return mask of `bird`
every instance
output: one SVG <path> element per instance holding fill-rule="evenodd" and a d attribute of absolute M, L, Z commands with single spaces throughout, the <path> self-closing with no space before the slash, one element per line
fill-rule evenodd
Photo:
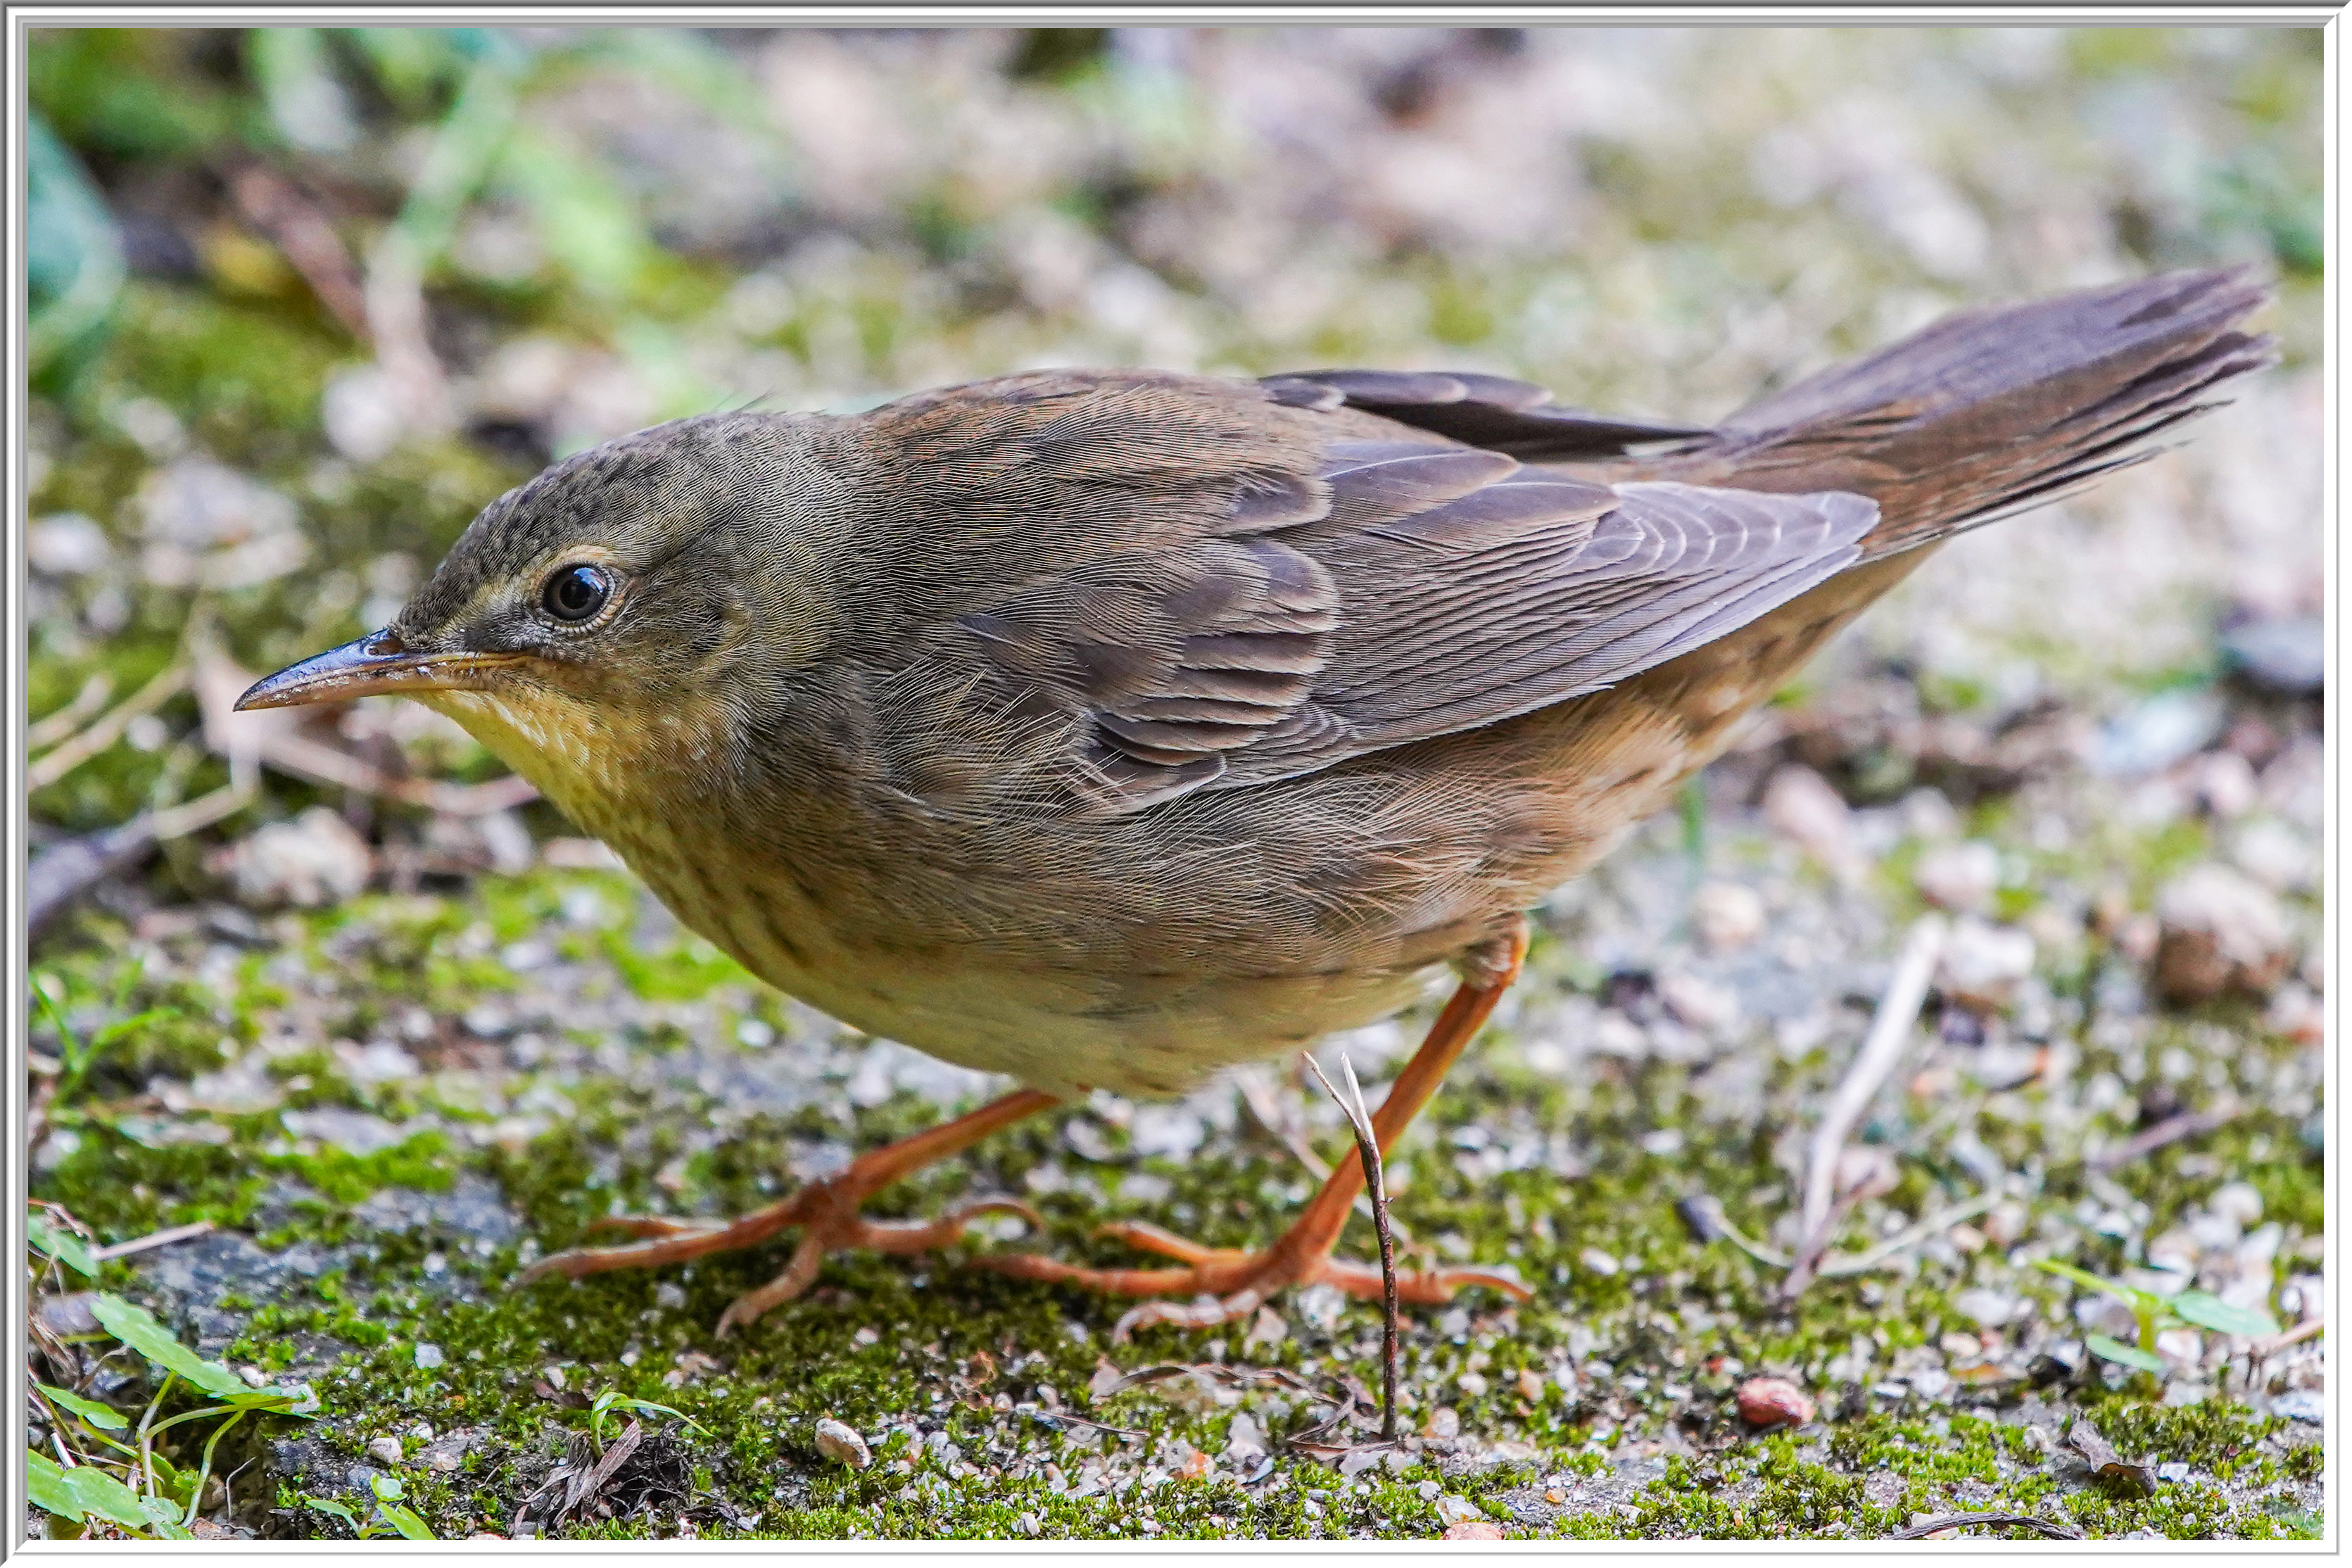
<path fill-rule="evenodd" d="M 1039 369 L 912 395 L 858 414 L 720 412 L 666 423 L 572 455 L 487 505 L 389 626 L 264 678 L 239 700 L 244 710 L 398 694 L 447 715 L 620 858 L 678 918 L 761 980 L 861 1031 L 1017 1081 L 1019 1089 L 730 1221 L 614 1215 L 620 1241 L 544 1258 L 523 1279 L 661 1265 L 800 1235 L 782 1273 L 725 1310 L 722 1335 L 805 1291 L 840 1248 L 912 1254 L 953 1244 L 995 1198 L 919 1221 L 865 1217 L 876 1192 L 1023 1119 L 1096 1090 L 1162 1097 L 1402 1011 L 1451 970 L 1453 993 L 1372 1117 L 1385 1149 L 1426 1103 L 1520 970 L 1531 909 L 1669 800 L 1831 637 L 1958 533 L 2045 503 L 2147 455 L 2229 382 L 2276 361 L 2275 341 L 2240 329 L 2271 286 L 2247 267 L 2176 272 L 1958 313 L 1705 425 L 1611 416 L 1558 404 L 1541 386 L 1487 374 L 1355 369 L 1232 379 L 1146 369 Z M 985 1268 L 1135 1300 L 1117 1329 L 1210 1327 L 1313 1281 L 1377 1299 L 1381 1271 L 1335 1254 L 1363 1174 L 1342 1161 L 1280 1237 L 1257 1249 L 1210 1248 L 1147 1223 L 1111 1228 L 1160 1267 L 1087 1268 L 1038 1252 L 986 1251 Z M 1407 1269 L 1399 1297 L 1434 1304 L 1474 1284 L 1526 1296 L 1507 1267 Z"/>

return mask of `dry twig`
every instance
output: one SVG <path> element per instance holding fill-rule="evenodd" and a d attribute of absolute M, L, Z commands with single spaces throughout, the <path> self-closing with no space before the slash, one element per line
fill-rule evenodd
<path fill-rule="evenodd" d="M 30 725 L 25 737 L 28 753 L 41 752 L 63 741 L 102 709 L 114 689 L 113 677 L 101 671 L 90 676 L 74 698 L 66 705 Z"/>
<path fill-rule="evenodd" d="M 206 1234 L 216 1228 L 215 1221 L 205 1220 L 151 1233 L 136 1238 L 93 1249 L 90 1255 L 93 1260 L 101 1261 L 125 1257 L 171 1245 Z"/>
<path fill-rule="evenodd" d="M 1837 1202 L 1835 1172 L 1849 1135 L 1903 1056 L 1935 971 L 1948 928 L 1941 917 L 1927 914 L 1914 924 L 1864 1040 L 1811 1137 L 1801 1217 L 1801 1240 L 1782 1293 L 1792 1300 L 1811 1283 L 1822 1254 L 1845 1212 Z"/>
<path fill-rule="evenodd" d="M 1392 1443 L 1396 1437 L 1396 1399 L 1399 1353 L 1399 1313 L 1393 1237 L 1389 1220 L 1383 1163 L 1378 1139 L 1350 1062 L 1344 1055 L 1340 1059 L 1349 1095 L 1343 1098 L 1309 1056 L 1307 1065 L 1347 1117 L 1355 1136 L 1374 1219 L 1383 1285 L 1383 1374 L 1382 1439 Z"/>
<path fill-rule="evenodd" d="M 157 674 L 131 696 L 76 733 L 62 739 L 50 752 L 31 763 L 26 769 L 26 786 L 28 791 L 42 789 L 112 746 L 120 740 L 134 720 L 150 712 L 188 687 L 192 673 L 191 666 L 183 659 Z"/>
<path fill-rule="evenodd" d="M 2232 1098 L 2202 1111 L 2180 1113 L 2157 1123 L 2121 1143 L 2101 1151 L 2084 1162 L 2089 1170 L 2102 1173 L 2113 1172 L 2173 1142 L 2216 1131 L 2236 1118 L 2244 1108 Z"/>
<path fill-rule="evenodd" d="M 1317 1183 L 1327 1181 L 1332 1169 L 1309 1144 L 1297 1117 L 1288 1114 L 1276 1094 L 1276 1083 L 1265 1070 L 1255 1063 L 1234 1069 L 1232 1078 L 1252 1119 L 1283 1145 Z M 1405 1225 L 1391 1215 L 1389 1227 L 1399 1244 L 1413 1251 L 1421 1251 Z M 1369 1194 L 1359 1194 L 1354 1200 L 1354 1210 L 1369 1219 L 1373 1216 Z M 1307 1053 L 1301 1052 L 1301 1060 L 1308 1060 Z"/>
<path fill-rule="evenodd" d="M 1922 1539 L 1946 1530 L 1965 1527 L 2003 1528 L 2015 1527 L 2031 1530 L 2050 1540 L 2083 1540 L 2083 1532 L 2074 1527 L 2037 1516 L 1999 1512 L 1969 1512 L 1937 1517 L 1893 1533 L 1886 1539 L 1901 1541 Z"/>

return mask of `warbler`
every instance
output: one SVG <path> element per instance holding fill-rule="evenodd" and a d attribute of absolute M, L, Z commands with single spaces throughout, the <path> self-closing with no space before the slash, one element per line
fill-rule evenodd
<path fill-rule="evenodd" d="M 1160 1096 L 1399 1011 L 1450 964 L 1457 989 L 1374 1117 L 1384 1145 L 1418 1112 L 1519 969 L 1529 909 L 1663 804 L 1828 638 L 1955 533 L 2052 499 L 2137 458 L 2228 381 L 2273 361 L 2273 341 L 2237 329 L 2268 288 L 2240 269 L 2179 273 L 1960 315 L 1703 426 L 1605 416 L 1557 405 L 1538 386 L 1486 374 L 1318 371 L 1252 381 L 1137 370 L 1033 372 L 916 395 L 856 416 L 738 413 L 680 419 L 572 456 L 487 506 L 391 626 L 259 681 L 244 709 L 399 693 L 452 718 L 620 857 L 679 918 L 766 982 L 857 1027 L 1025 1087 L 733 1222 L 620 1219 L 634 1243 L 551 1256 L 533 1274 L 662 1264 L 802 1231 L 782 1276 L 730 1306 L 721 1332 L 804 1290 L 832 1248 L 944 1246 L 985 1203 L 924 1222 L 867 1221 L 860 1204 L 895 1178 L 1089 1089 Z M 1377 1296 L 1379 1270 L 1331 1256 L 1362 1176 L 1344 1160 L 1284 1236 L 1258 1252 L 1213 1251 L 1147 1225 L 1118 1232 L 1170 1267 L 1094 1270 L 1025 1253 L 985 1255 L 991 1268 L 1146 1298 L 1120 1324 L 1221 1322 L 1312 1279 Z M 1520 1290 L 1500 1268 L 1428 1268 L 1403 1275 L 1404 1300 L 1437 1302 L 1469 1282 Z"/>

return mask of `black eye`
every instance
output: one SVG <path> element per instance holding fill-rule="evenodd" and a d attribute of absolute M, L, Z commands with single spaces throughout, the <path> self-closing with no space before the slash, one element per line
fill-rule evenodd
<path fill-rule="evenodd" d="M 549 579 L 542 592 L 542 605 L 549 615 L 560 621 L 576 623 L 590 619 L 605 605 L 611 593 L 609 579 L 602 570 L 589 565 L 572 565 L 560 570 Z"/>

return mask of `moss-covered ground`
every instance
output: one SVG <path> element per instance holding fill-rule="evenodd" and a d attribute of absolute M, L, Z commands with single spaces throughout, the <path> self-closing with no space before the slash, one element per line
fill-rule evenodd
<path fill-rule="evenodd" d="M 1926 1514 L 2000 1509 L 2043 1514 L 2098 1534 L 2293 1534 L 2315 1503 L 2307 1437 L 2231 1403 L 2243 1381 L 2185 1409 L 2035 1358 L 2074 1330 L 2068 1287 L 2021 1266 L 2042 1253 L 2105 1271 L 2131 1250 L 2095 1228 L 2105 1206 L 2144 1206 L 2152 1236 L 2231 1174 L 2257 1187 L 2291 1257 L 2322 1235 L 2318 1154 L 2278 1094 L 2304 1051 L 2243 1021 L 2148 1022 L 2149 1044 L 2227 1029 L 2240 1049 L 2211 1059 L 2253 1109 L 2218 1134 L 2092 1177 L 2078 1151 L 2130 1130 L 2136 1100 L 2092 1114 L 2044 1088 L 1889 1098 L 1871 1135 L 1906 1153 L 1902 1183 L 1853 1227 L 1885 1234 L 1982 1185 L 1944 1152 L 1972 1129 L 2027 1216 L 2011 1244 L 1958 1252 L 1944 1237 L 1782 1304 L 1777 1270 L 1691 1232 L 1675 1202 L 1708 1192 L 1745 1234 L 1769 1235 L 1793 1201 L 1781 1149 L 1861 1027 L 1861 994 L 1831 993 L 1822 1045 L 1680 1063 L 1572 1051 L 1556 1015 L 1578 1012 L 1573 955 L 1589 914 L 1554 914 L 1513 1019 L 1493 1032 L 1396 1158 L 1397 1218 L 1436 1258 L 1512 1264 L 1536 1292 L 1525 1306 L 1483 1293 L 1405 1315 L 1402 1405 L 1413 1442 L 1352 1475 L 1278 1445 L 1331 1410 L 1289 1388 L 1182 1378 L 1093 1400 L 1098 1370 L 1178 1362 L 1296 1372 L 1312 1384 L 1378 1389 L 1376 1310 L 1317 1291 L 1223 1331 L 1108 1337 L 1120 1304 L 936 1260 L 842 1256 L 811 1293 L 726 1341 L 711 1331 L 724 1304 L 781 1266 L 777 1248 L 656 1271 L 513 1287 L 518 1268 L 613 1211 L 729 1215 L 952 1109 L 977 1082 L 838 1033 L 660 924 L 658 910 L 617 873 L 541 870 L 437 898 L 375 896 L 227 940 L 195 910 L 151 913 L 142 935 L 89 916 L 85 943 L 44 972 L 54 990 L 173 1013 L 91 1074 L 85 1104 L 56 1110 L 36 1189 L 112 1239 L 209 1218 L 219 1232 L 110 1267 L 110 1283 L 175 1308 L 209 1353 L 317 1385 L 326 1405 L 314 1426 L 257 1435 L 251 1521 L 278 1534 L 335 1529 L 296 1500 L 364 1486 L 372 1439 L 400 1439 L 410 1498 L 441 1532 L 503 1531 L 596 1394 L 611 1389 L 678 1412 L 653 1416 L 691 1462 L 692 1488 L 612 1531 L 761 1535 L 1435 1534 L 1447 1497 L 1527 1536 L 1878 1536 Z M 887 1194 L 882 1213 L 925 1214 L 972 1192 L 1024 1195 L 1045 1219 L 1044 1235 L 976 1241 L 1120 1262 L 1090 1231 L 1108 1218 L 1150 1218 L 1225 1246 L 1269 1239 L 1309 1188 L 1304 1172 L 1224 1091 L 1169 1110 L 1098 1100 L 1015 1130 Z M 2070 1414 L 2084 1413 L 2126 1453 L 2183 1468 L 2145 1500 L 2095 1485 L 2058 1444 Z M 1760 1372 L 1791 1377 L 1821 1401 L 1820 1424 L 1759 1436 L 1733 1413 L 1734 1386 Z M 2022 1297 L 1992 1354 L 1954 1296 L 1973 1287 Z M 852 1471 L 818 1456 L 818 1418 L 865 1433 L 876 1463 Z M 1677 871 L 1683 849 L 1662 831 L 1628 865 Z M 2082 1083 L 2133 1066 L 2095 1047 L 2068 1075 Z M 1717 832 L 1712 857 L 1769 856 L 1751 834 Z M 1334 1152 L 1333 1117 L 1279 1085 Z M 1344 1043 L 1369 1064 L 1390 1041 Z"/>

